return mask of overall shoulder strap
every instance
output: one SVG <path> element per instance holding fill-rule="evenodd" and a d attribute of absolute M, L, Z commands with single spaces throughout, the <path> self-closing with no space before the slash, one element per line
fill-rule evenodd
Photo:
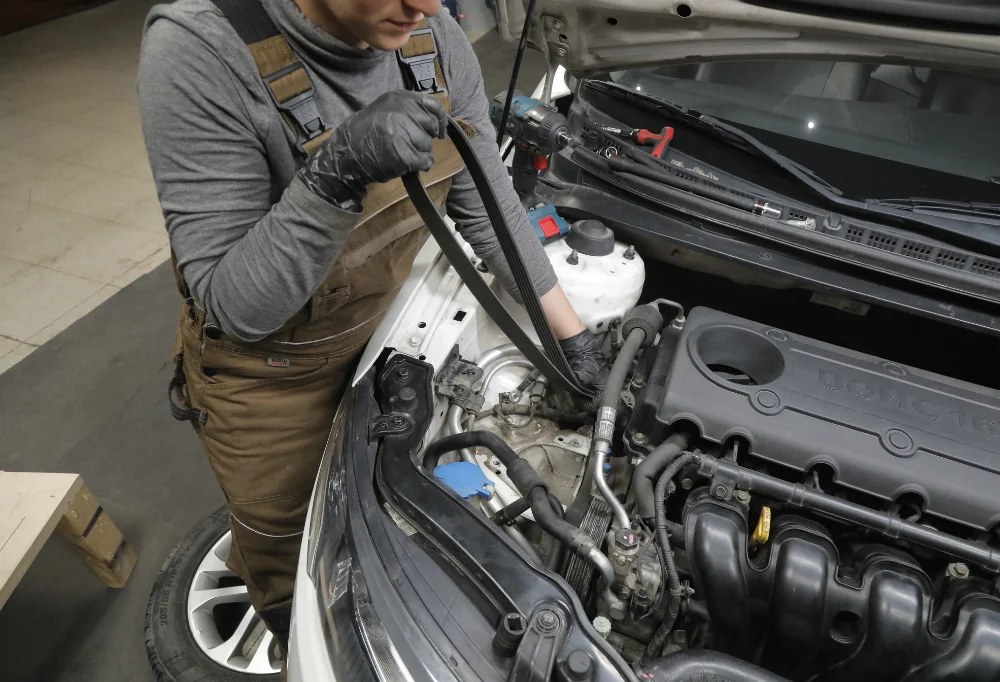
<path fill-rule="evenodd" d="M 315 91 L 308 73 L 288 42 L 275 25 L 259 0 L 212 0 L 247 46 L 273 101 L 286 123 L 296 136 L 296 148 L 307 156 L 312 154 L 333 132 L 322 119 L 315 102 Z M 447 112 L 451 113 L 451 104 L 435 38 L 426 20 L 422 20 L 412 33 L 407 43 L 395 52 L 408 88 L 420 92 L 429 92 L 440 99 Z"/>
<path fill-rule="evenodd" d="M 279 31 L 262 5 L 258 0 L 249 1 L 245 0 L 212 0 L 232 26 L 243 41 L 249 45 L 280 35 Z"/>
<path fill-rule="evenodd" d="M 307 155 L 311 154 L 331 133 L 319 113 L 315 100 L 315 92 L 310 76 L 286 39 L 275 25 L 259 0 L 212 0 L 247 46 L 273 101 L 286 123 L 295 135 L 297 149 Z"/>

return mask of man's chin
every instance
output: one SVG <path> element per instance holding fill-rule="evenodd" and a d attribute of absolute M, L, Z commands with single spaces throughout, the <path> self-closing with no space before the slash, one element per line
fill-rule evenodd
<path fill-rule="evenodd" d="M 403 32 L 387 30 L 379 31 L 379 32 L 368 41 L 371 46 L 382 51 L 394 51 L 400 49 L 408 42 L 411 34 L 409 31 Z"/>
<path fill-rule="evenodd" d="M 373 40 L 368 43 L 383 50 L 389 51 L 398 49 L 407 43 L 410 38 L 413 31 L 417 30 L 420 22 L 415 22 L 403 24 L 388 20 L 380 22 L 375 28 L 376 35 L 372 36 Z"/>

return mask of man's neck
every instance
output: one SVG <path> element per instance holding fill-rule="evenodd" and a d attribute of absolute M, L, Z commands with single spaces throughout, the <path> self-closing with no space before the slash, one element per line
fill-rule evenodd
<path fill-rule="evenodd" d="M 317 26 L 328 33 L 351 46 L 366 49 L 368 45 L 349 32 L 337 19 L 324 0 L 293 0 L 305 16 Z"/>

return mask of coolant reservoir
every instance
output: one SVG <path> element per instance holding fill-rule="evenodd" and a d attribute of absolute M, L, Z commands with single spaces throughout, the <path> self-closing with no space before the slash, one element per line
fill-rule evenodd
<path fill-rule="evenodd" d="M 644 282 L 644 263 L 640 256 L 626 244 L 615 241 L 612 231 L 600 221 L 584 220 L 574 224 L 565 238 L 546 244 L 544 248 L 552 264 L 559 282 L 583 323 L 595 334 L 607 331 L 610 322 L 621 317 L 638 303 Z M 526 311 L 506 295 L 503 302 L 526 332 L 537 341 Z"/>

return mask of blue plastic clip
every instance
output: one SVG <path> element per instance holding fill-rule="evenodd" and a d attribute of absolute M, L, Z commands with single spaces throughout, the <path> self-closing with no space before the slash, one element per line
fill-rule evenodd
<path fill-rule="evenodd" d="M 489 498 L 492 492 L 485 486 L 493 486 L 494 482 L 486 478 L 478 465 L 465 461 L 436 466 L 433 472 L 436 478 L 449 487 L 462 497 L 467 499 L 479 495 L 485 498 Z"/>

